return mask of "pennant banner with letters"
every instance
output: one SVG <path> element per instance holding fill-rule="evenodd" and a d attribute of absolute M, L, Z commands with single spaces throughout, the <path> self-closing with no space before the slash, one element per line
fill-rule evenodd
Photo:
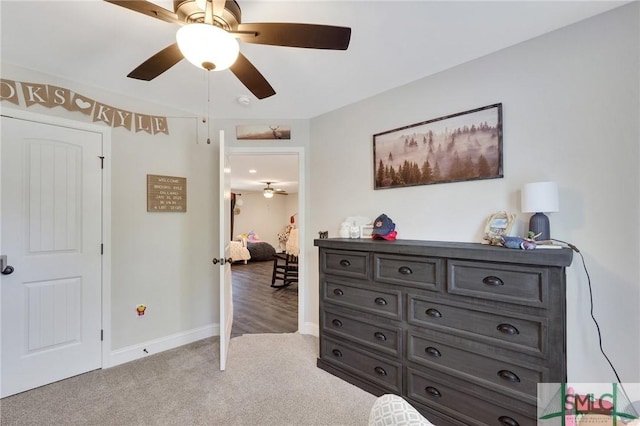
<path fill-rule="evenodd" d="M 35 83 L 21 82 L 5 79 L 0 79 L 0 101 L 6 101 L 17 105 L 21 105 L 20 94 L 22 94 L 23 103 L 27 108 L 37 104 L 49 108 L 60 106 L 71 112 L 79 112 L 92 118 L 92 122 L 102 122 L 113 128 L 122 127 L 130 131 L 138 132 L 142 131 L 154 135 L 161 133 L 169 135 L 168 123 L 166 117 L 148 115 L 124 110 L 104 104 L 62 87 Z"/>

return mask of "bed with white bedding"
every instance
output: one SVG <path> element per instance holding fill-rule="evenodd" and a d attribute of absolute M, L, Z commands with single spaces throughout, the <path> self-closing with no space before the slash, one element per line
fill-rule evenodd
<path fill-rule="evenodd" d="M 230 256 L 233 262 L 239 262 L 241 261 L 246 264 L 249 259 L 250 261 L 251 256 L 249 251 L 246 246 L 246 242 L 244 240 L 240 241 L 230 241 Z"/>

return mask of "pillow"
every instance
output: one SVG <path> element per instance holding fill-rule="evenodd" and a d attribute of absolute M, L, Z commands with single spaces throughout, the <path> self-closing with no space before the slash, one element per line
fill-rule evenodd
<path fill-rule="evenodd" d="M 390 394 L 385 394 L 377 398 L 370 412 L 369 421 L 368 426 L 434 426 L 424 417 L 413 407 L 402 398 L 396 395 Z"/>

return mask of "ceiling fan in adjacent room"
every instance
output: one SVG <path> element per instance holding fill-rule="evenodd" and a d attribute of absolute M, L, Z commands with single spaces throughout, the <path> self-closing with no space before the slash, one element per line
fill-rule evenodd
<path fill-rule="evenodd" d="M 257 69 L 239 50 L 238 40 L 248 43 L 317 49 L 346 50 L 350 41 L 351 29 L 347 27 L 298 23 L 279 23 L 271 22 L 242 24 L 241 19 L 241 9 L 235 0 L 174 0 L 174 13 L 151 2 L 143 0 L 105 0 L 105 1 L 166 22 L 177 24 L 181 26 L 176 35 L 176 42 L 158 52 L 129 73 L 127 77 L 149 81 L 160 75 L 185 58 L 198 67 L 209 71 L 229 69 L 258 99 L 264 99 L 277 93 Z"/>
<path fill-rule="evenodd" d="M 276 189 L 270 186 L 270 185 L 275 182 L 263 182 L 267 184 L 267 185 L 268 186 L 263 189 L 263 194 L 265 198 L 271 198 L 275 195 L 288 195 L 288 193 L 284 190 L 280 189 Z"/>

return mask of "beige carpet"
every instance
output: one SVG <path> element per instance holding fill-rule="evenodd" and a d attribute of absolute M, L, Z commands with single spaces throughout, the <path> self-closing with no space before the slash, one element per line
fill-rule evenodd
<path fill-rule="evenodd" d="M 92 372 L 0 400 L 0 421 L 2 425 L 299 425 L 366 425 L 375 397 L 317 368 L 316 361 L 318 340 L 314 337 L 296 334 L 258 334 L 241 336 L 231 339 L 229 361 L 225 372 L 219 372 L 219 347 L 217 338 L 206 339 L 192 344 L 109 369 Z"/>

